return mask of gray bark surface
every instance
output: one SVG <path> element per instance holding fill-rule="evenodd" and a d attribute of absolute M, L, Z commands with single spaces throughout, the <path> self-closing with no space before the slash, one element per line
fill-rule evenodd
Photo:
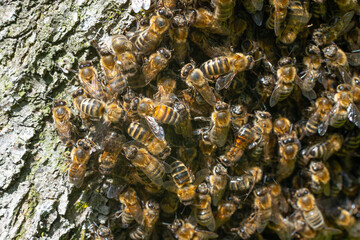
<path fill-rule="evenodd" d="M 96 51 L 90 47 L 90 40 L 95 39 L 101 41 L 131 26 L 135 18 L 128 13 L 127 6 L 118 0 L 72 0 L 10 1 L 2 0 L 0 4 L 0 172 L 0 239 L 86 239 L 90 236 L 88 228 L 93 221 L 105 223 L 109 213 L 108 200 L 102 192 L 104 179 L 91 179 L 87 185 L 79 189 L 72 187 L 68 182 L 66 170 L 68 166 L 64 153 L 66 147 L 58 140 L 51 114 L 53 99 L 64 99 L 71 104 L 71 91 L 79 84 L 71 73 L 61 70 L 67 68 L 77 69 L 77 63 L 86 59 L 98 61 Z"/>

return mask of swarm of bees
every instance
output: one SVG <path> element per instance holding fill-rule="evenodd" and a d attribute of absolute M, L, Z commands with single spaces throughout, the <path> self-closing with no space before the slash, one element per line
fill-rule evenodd
<path fill-rule="evenodd" d="M 72 148 L 68 176 L 69 182 L 80 189 L 87 184 L 86 173 L 92 160 L 99 173 L 112 181 L 107 197 L 118 203 L 109 217 L 108 226 L 102 225 L 92 233 L 96 239 L 116 239 L 120 232 L 126 232 L 130 239 L 296 239 L 360 239 L 360 174 L 356 159 L 360 153 L 360 82 L 358 70 L 360 53 L 360 7 L 356 0 L 269 0 L 245 0 L 241 1 L 227 0 L 198 1 L 172 0 L 131 0 L 131 7 L 136 13 L 141 11 L 137 26 L 113 37 L 109 43 L 91 42 L 100 57 L 99 66 L 104 73 L 99 75 L 94 63 L 87 61 L 79 63 L 77 78 L 81 87 L 73 92 L 73 109 L 83 122 L 82 128 L 71 122 L 71 106 L 62 99 L 53 103 L 53 116 L 59 138 L 67 147 Z"/>

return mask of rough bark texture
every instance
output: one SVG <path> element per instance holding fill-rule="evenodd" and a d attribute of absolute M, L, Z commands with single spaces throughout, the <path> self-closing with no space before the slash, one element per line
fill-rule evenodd
<path fill-rule="evenodd" d="M 0 158 L 0 239 L 73 239 L 88 238 L 88 226 L 92 221 L 105 222 L 109 214 L 108 199 L 103 196 L 101 187 L 104 180 L 89 178 L 88 183 L 83 189 L 76 189 L 68 183 L 66 171 L 67 166 L 64 145 L 60 143 L 56 134 L 51 115 L 51 106 L 53 101 L 49 97 L 56 99 L 65 99 L 71 103 L 71 91 L 78 83 L 71 73 L 64 72 L 61 68 L 69 67 L 77 70 L 78 61 L 97 59 L 96 52 L 90 46 L 90 39 L 103 40 L 132 25 L 134 20 L 127 10 L 127 4 L 114 0 L 44 0 L 40 1 L 24 0 L 11 1 L 1 0 L 0 5 Z"/>

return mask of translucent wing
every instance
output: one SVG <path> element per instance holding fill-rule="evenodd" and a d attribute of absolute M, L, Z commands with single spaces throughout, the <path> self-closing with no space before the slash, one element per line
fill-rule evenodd
<path fill-rule="evenodd" d="M 261 26 L 263 22 L 263 11 L 259 11 L 255 12 L 253 15 L 252 13 L 252 18 L 255 23 L 257 26 Z"/>
<path fill-rule="evenodd" d="M 203 182 L 210 172 L 209 169 L 203 169 L 199 171 L 196 173 L 195 182 L 194 180 L 194 185 L 198 185 Z"/>
<path fill-rule="evenodd" d="M 335 108 L 335 105 L 332 110 L 325 116 L 325 120 L 319 124 L 318 128 L 318 132 L 320 136 L 324 136 L 326 132 L 329 125 L 330 120 L 334 112 Z"/>
<path fill-rule="evenodd" d="M 162 141 L 164 141 L 165 137 L 164 129 L 157 123 L 153 117 L 149 116 L 145 116 L 145 119 L 150 129 L 156 138 L 157 138 Z"/>
<path fill-rule="evenodd" d="M 216 82 L 215 87 L 216 90 L 219 91 L 225 88 L 228 88 L 230 85 L 232 81 L 236 74 L 236 73 L 237 72 L 233 71 L 219 77 Z"/>
<path fill-rule="evenodd" d="M 351 66 L 357 67 L 360 66 L 360 52 L 354 52 L 350 53 L 346 53 L 347 58 L 348 62 Z"/>
<path fill-rule="evenodd" d="M 146 9 L 144 7 L 148 5 L 149 3 L 147 2 L 150 2 L 151 5 L 151 0 L 131 0 L 131 6 L 132 10 L 136 13 L 140 12 L 143 7 L 146 11 L 149 7 Z"/>
<path fill-rule="evenodd" d="M 278 10 L 278 7 L 277 0 L 275 0 L 275 7 L 274 12 L 275 10 L 274 17 L 274 31 L 276 36 L 279 36 L 280 34 L 280 22 L 278 14 L 280 14 Z"/>
<path fill-rule="evenodd" d="M 141 7 L 145 10 L 149 10 L 149 9 L 151 5 L 151 0 L 143 0 L 143 7 Z"/>
<path fill-rule="evenodd" d="M 304 80 L 301 80 L 297 75 L 294 80 L 295 80 L 295 83 L 299 86 L 301 90 L 303 95 L 310 100 L 316 99 L 316 94 L 314 90 L 312 89 L 306 89 L 306 87 L 304 85 Z M 312 71 L 311 73 L 307 73 L 309 74 L 313 74 Z M 305 78 L 306 80 L 306 77 Z"/>
<path fill-rule="evenodd" d="M 196 88 L 196 89 L 204 99 L 206 102 L 212 106 L 214 106 L 216 103 L 216 98 L 214 93 L 211 87 L 206 83 L 206 84 L 201 87 Z"/>
<path fill-rule="evenodd" d="M 358 109 L 354 103 L 351 103 L 347 109 L 348 117 L 350 122 L 352 122 L 358 127 L 360 127 L 360 113 Z"/>
<path fill-rule="evenodd" d="M 281 84 L 277 83 L 271 95 L 270 100 L 270 107 L 274 107 L 278 102 L 280 98 L 281 94 L 280 89 L 281 91 L 280 85 Z"/>

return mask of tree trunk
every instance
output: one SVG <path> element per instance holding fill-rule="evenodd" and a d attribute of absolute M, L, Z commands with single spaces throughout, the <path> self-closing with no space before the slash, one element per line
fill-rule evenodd
<path fill-rule="evenodd" d="M 0 239 L 73 239 L 88 238 L 88 226 L 93 222 L 106 222 L 109 213 L 108 200 L 101 192 L 102 179 L 94 179 L 80 189 L 76 189 L 69 184 L 66 171 L 68 165 L 65 154 L 65 146 L 58 140 L 51 114 L 53 99 L 64 99 L 71 104 L 71 91 L 79 84 L 72 73 L 65 71 L 66 67 L 77 70 L 77 63 L 86 59 L 98 61 L 96 51 L 90 47 L 90 40 L 96 39 L 100 42 L 132 25 L 134 19 L 119 0 L 44 0 L 40 1 L 24 0 L 7 1 L 0 0 L 0 42 L 1 46 L 0 59 L 0 218 Z"/>

